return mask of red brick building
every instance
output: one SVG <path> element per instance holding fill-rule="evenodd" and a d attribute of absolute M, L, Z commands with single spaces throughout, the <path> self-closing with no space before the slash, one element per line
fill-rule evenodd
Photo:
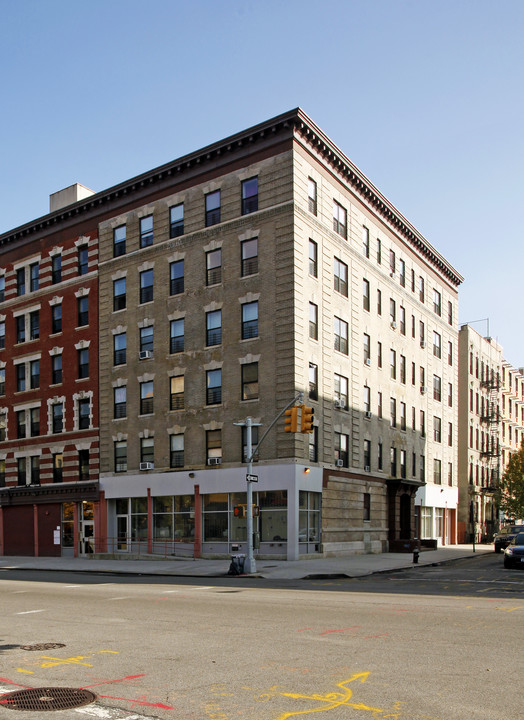
<path fill-rule="evenodd" d="M 97 225 L 61 208 L 62 197 L 56 209 L 40 221 L 33 222 L 1 236 L 0 293 L 0 555 L 46 555 L 75 554 L 93 551 L 90 540 L 99 521 L 98 360 L 98 309 L 97 286 L 98 247 Z M 69 203 L 78 199 L 77 188 L 73 185 L 74 194 Z"/>

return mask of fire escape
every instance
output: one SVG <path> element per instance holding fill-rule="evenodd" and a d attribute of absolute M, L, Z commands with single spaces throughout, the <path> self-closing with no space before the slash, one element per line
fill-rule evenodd
<path fill-rule="evenodd" d="M 486 427 L 486 440 L 484 445 L 481 450 L 481 455 L 487 462 L 487 478 L 485 484 L 482 489 L 486 493 L 493 493 L 498 489 L 500 478 L 500 426 L 501 422 L 500 403 L 500 394 L 501 384 L 500 373 L 491 369 L 481 382 L 481 386 L 487 391 L 487 399 L 481 421 Z"/>

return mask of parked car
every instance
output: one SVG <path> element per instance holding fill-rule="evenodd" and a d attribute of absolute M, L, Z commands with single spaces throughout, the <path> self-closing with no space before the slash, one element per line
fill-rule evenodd
<path fill-rule="evenodd" d="M 519 532 L 511 541 L 505 550 L 504 555 L 504 567 L 509 568 L 518 566 L 524 568 L 524 532 Z"/>
<path fill-rule="evenodd" d="M 501 528 L 499 532 L 494 535 L 494 552 L 499 553 L 507 547 L 515 536 L 520 532 L 524 532 L 524 525 L 508 525 L 502 528 Z"/>

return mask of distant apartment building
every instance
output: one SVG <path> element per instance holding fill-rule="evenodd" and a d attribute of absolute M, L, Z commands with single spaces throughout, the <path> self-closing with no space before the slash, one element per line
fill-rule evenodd
<path fill-rule="evenodd" d="M 257 449 L 253 471 L 259 479 L 254 488 L 256 551 L 260 556 L 294 559 L 305 554 L 335 554 L 410 549 L 419 537 L 436 544 L 457 542 L 458 498 L 458 287 L 463 278 L 424 238 L 299 108 L 85 199 L 32 224 L 30 234 L 56 252 L 59 236 L 75 247 L 84 236 L 97 245 L 96 285 L 98 320 L 96 340 L 67 324 L 68 351 L 85 349 L 81 342 L 97 343 L 99 383 L 91 417 L 101 458 L 90 469 L 99 484 L 93 494 L 94 536 L 86 546 L 80 506 L 73 507 L 74 553 L 100 552 L 222 556 L 246 547 L 246 520 L 232 511 L 246 502 L 246 418 L 252 417 L 254 446 L 286 405 L 300 392 L 315 414 L 313 433 L 285 433 L 282 417 Z M 0 500 L 16 483 L 11 434 L 0 446 L 11 467 Z M 75 409 L 80 378 L 63 401 Z M 75 295 L 87 287 L 79 276 L 66 287 Z M 6 393 L 4 406 L 12 422 L 14 399 Z M 0 258 L 7 273 L 14 272 L 5 256 L 1 248 Z M 4 509 L 4 553 L 15 546 L 8 543 Z M 64 526 L 57 545 L 66 553 Z M 66 392 L 53 389 L 52 404 Z M 64 430 L 76 433 L 73 416 Z M 48 352 L 66 345 L 52 340 Z"/>
<path fill-rule="evenodd" d="M 502 417 L 501 430 L 501 448 L 502 470 L 506 468 L 511 456 L 521 448 L 524 437 L 524 368 L 514 368 L 508 361 L 504 360 L 502 364 L 502 384 L 501 413 Z"/>

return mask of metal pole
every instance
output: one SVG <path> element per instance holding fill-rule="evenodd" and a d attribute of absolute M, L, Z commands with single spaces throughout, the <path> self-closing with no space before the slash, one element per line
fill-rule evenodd
<path fill-rule="evenodd" d="M 246 510 L 247 522 L 247 556 L 244 565 L 244 573 L 256 573 L 256 563 L 253 552 L 253 501 L 252 483 L 248 479 L 247 484 L 247 506 Z M 249 477 L 252 473 L 252 418 L 247 416 L 245 425 L 246 427 L 246 452 L 248 460 L 247 469 L 247 474 Z"/>

